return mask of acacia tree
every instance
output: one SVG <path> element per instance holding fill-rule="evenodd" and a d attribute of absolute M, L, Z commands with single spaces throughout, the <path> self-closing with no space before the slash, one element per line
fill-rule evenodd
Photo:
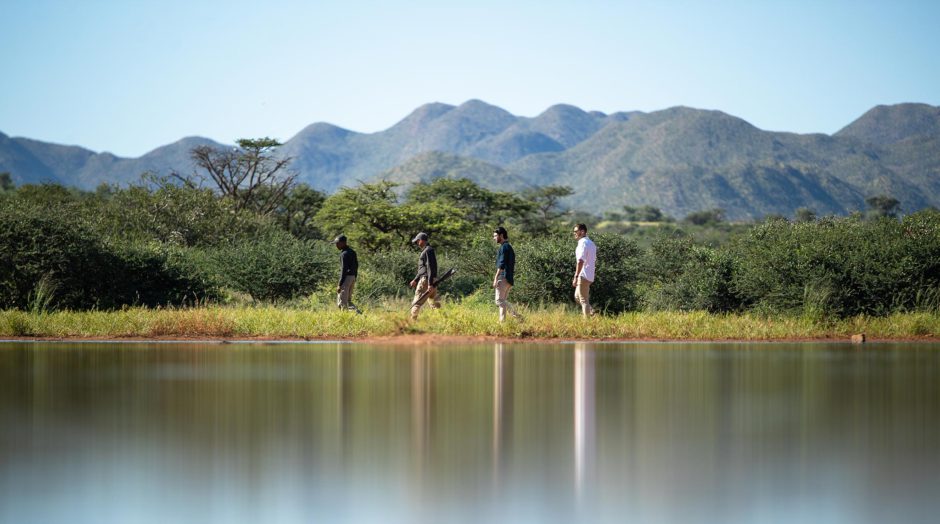
<path fill-rule="evenodd" d="M 518 219 L 523 218 L 534 209 L 534 205 L 529 201 L 511 193 L 488 190 L 466 178 L 450 179 L 441 177 L 429 182 L 417 183 L 411 187 L 406 196 L 406 203 L 413 204 L 438 201 L 462 210 L 462 218 L 474 225 L 490 226 L 501 225 L 508 219 Z"/>
<path fill-rule="evenodd" d="M 294 186 L 285 196 L 280 205 L 274 212 L 275 219 L 284 229 L 296 237 L 303 239 L 316 239 L 322 237 L 322 233 L 316 225 L 314 217 L 321 207 L 326 198 L 324 193 L 315 189 L 304 183 L 300 183 Z"/>
<path fill-rule="evenodd" d="M 361 183 L 357 188 L 343 188 L 326 199 L 315 217 L 315 221 L 321 226 L 328 236 L 343 233 L 358 244 L 371 251 L 386 249 L 396 245 L 409 245 L 414 234 L 420 231 L 427 232 L 437 244 L 454 244 L 467 235 L 472 225 L 463 218 L 464 211 L 450 204 L 440 201 L 400 204 L 395 191 L 397 184 L 385 181 L 375 183 Z"/>
<path fill-rule="evenodd" d="M 266 137 L 259 139 L 240 139 L 236 141 L 238 147 L 230 150 L 217 148 L 207 145 L 197 146 L 191 150 L 191 157 L 197 167 L 202 168 L 222 195 L 232 200 L 236 211 L 251 210 L 263 215 L 270 214 L 280 206 L 298 174 L 288 169 L 291 157 L 274 157 L 274 150 L 283 144 L 274 139 Z M 190 185 L 195 185 L 191 177 L 184 177 L 174 173 L 175 177 Z M 195 175 L 201 179 L 205 176 Z"/>
<path fill-rule="evenodd" d="M 663 213 L 661 209 L 648 205 L 638 207 L 626 206 L 623 207 L 624 213 L 624 219 L 631 222 L 661 222 L 666 221 L 666 217 Z"/>
<path fill-rule="evenodd" d="M 900 201 L 887 195 L 878 195 L 867 198 L 865 200 L 870 209 L 871 214 L 876 217 L 880 217 L 897 218 L 900 208 Z"/>
<path fill-rule="evenodd" d="M 0 175 L 0 191 L 11 191 L 16 187 L 12 180 L 12 175 L 8 172 L 2 172 Z"/>
<path fill-rule="evenodd" d="M 690 213 L 683 220 L 683 222 L 690 224 L 702 226 L 707 225 L 716 225 L 724 222 L 725 217 L 723 208 L 714 208 L 713 209 L 703 210 Z"/>
<path fill-rule="evenodd" d="M 815 222 L 817 218 L 817 213 L 813 209 L 802 207 L 795 210 L 794 218 L 796 222 L 801 223 L 811 222 Z"/>
<path fill-rule="evenodd" d="M 569 214 L 561 204 L 561 199 L 574 194 L 574 190 L 568 186 L 549 185 L 532 188 L 523 192 L 521 196 L 531 204 L 531 212 L 524 222 L 524 229 L 533 234 L 548 234 L 553 230 L 559 220 Z"/>

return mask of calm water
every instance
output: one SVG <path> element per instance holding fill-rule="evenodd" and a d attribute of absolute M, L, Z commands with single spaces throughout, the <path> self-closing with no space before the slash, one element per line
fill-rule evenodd
<path fill-rule="evenodd" d="M 571 344 L 387 347 L 348 344 L 266 345 L 0 343 L 0 523 L 262 522 L 604 522 L 935 522 L 940 511 L 940 345 L 868 344 L 863 351 L 844 344 Z"/>

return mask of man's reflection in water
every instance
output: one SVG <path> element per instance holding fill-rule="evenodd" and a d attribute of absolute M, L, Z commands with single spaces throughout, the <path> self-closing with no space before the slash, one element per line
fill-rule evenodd
<path fill-rule="evenodd" d="M 577 499 L 581 502 L 592 487 L 596 471 L 596 427 L 595 414 L 596 410 L 595 397 L 595 353 L 586 343 L 578 341 L 575 345 L 574 364 L 574 446 L 575 468 L 575 487 Z"/>
<path fill-rule="evenodd" d="M 430 414 L 430 373 L 429 352 L 424 348 L 414 348 L 411 353 L 411 430 L 415 477 L 419 484 L 423 481 L 429 452 Z"/>
<path fill-rule="evenodd" d="M 348 349 L 338 344 L 337 353 L 336 379 L 337 389 L 336 399 L 337 427 L 339 431 L 338 440 L 340 465 L 343 469 L 348 463 L 352 447 L 349 442 L 352 436 L 351 432 L 352 424 L 353 374 L 352 354 Z"/>
<path fill-rule="evenodd" d="M 493 423 L 492 446 L 493 461 L 492 462 L 494 489 L 499 489 L 506 465 L 503 457 L 512 451 L 506 448 L 511 444 L 513 408 L 513 377 L 512 351 L 505 349 L 503 343 L 496 343 L 494 347 L 493 390 Z"/>

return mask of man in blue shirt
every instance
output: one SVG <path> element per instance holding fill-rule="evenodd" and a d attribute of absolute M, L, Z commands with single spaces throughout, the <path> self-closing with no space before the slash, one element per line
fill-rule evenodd
<path fill-rule="evenodd" d="M 521 317 L 507 300 L 508 294 L 514 283 L 514 276 L 515 258 L 514 251 L 508 240 L 508 233 L 504 227 L 500 226 L 493 231 L 493 239 L 499 246 L 496 263 L 497 267 L 492 286 L 495 290 L 495 302 L 499 308 L 499 322 L 504 322 L 507 310 L 514 318 L 521 319 Z"/>

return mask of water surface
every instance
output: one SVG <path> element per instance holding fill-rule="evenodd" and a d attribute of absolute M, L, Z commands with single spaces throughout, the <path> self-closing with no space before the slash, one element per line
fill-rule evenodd
<path fill-rule="evenodd" d="M 734 522 L 934 522 L 940 511 L 940 344 L 868 344 L 862 349 L 844 344 L 526 344 L 413 347 L 346 344 L 132 344 L 0 343 L 0 523 L 238 522 Z"/>

